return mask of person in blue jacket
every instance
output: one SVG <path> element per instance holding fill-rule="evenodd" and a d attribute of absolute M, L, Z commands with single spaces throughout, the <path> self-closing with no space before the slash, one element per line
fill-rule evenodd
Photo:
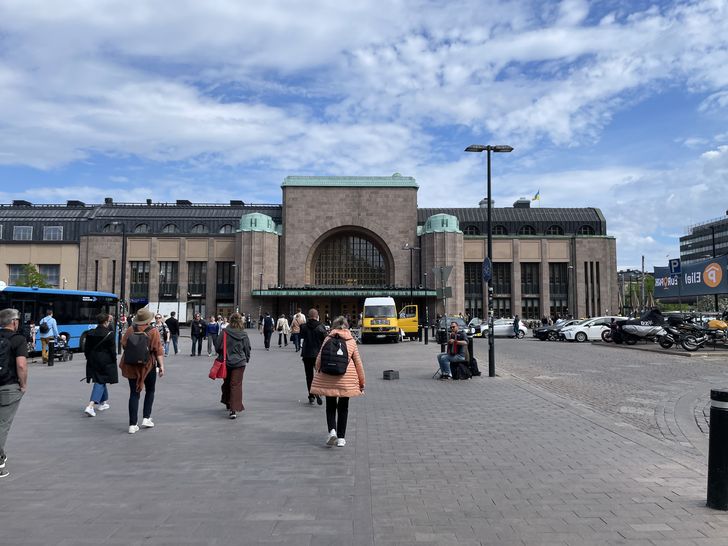
<path fill-rule="evenodd" d="M 42 361 L 47 364 L 49 361 L 49 354 L 53 352 L 55 341 L 59 336 L 59 333 L 57 323 L 53 315 L 53 309 L 48 309 L 44 318 L 39 322 L 39 332 L 41 340 L 42 352 Z"/>

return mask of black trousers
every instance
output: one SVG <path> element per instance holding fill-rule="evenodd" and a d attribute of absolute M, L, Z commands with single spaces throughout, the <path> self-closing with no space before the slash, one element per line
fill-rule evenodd
<path fill-rule="evenodd" d="M 263 331 L 264 337 L 264 345 L 266 349 L 270 349 L 270 343 L 272 335 L 272 330 L 265 330 Z"/>
<path fill-rule="evenodd" d="M 310 394 L 311 385 L 313 380 L 316 357 L 308 357 L 302 359 L 303 361 L 305 372 L 307 388 L 308 393 Z"/>
<path fill-rule="evenodd" d="M 155 391 L 157 375 L 156 366 L 149 373 L 145 379 L 144 384 L 143 418 L 150 418 L 155 395 Z M 140 393 L 136 391 L 136 379 L 128 379 L 130 387 L 130 394 L 128 406 L 129 412 L 129 425 L 134 425 L 138 424 L 138 408 L 140 397 Z"/>
<path fill-rule="evenodd" d="M 330 397 L 326 396 L 326 413 L 328 430 L 335 429 L 338 438 L 345 438 L 348 414 L 349 397 Z"/>
<path fill-rule="evenodd" d="M 195 348 L 197 345 L 197 350 L 196 354 L 199 356 L 200 355 L 202 350 L 202 346 L 203 336 L 192 336 L 192 343 L 191 356 L 195 356 Z"/>

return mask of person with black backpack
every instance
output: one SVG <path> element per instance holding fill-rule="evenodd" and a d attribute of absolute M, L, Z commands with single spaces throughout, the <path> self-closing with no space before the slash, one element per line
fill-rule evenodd
<path fill-rule="evenodd" d="M 314 375 L 314 371 L 316 360 L 322 344 L 327 335 L 324 325 L 319 322 L 319 314 L 317 309 L 311 308 L 308 312 L 308 320 L 301 323 L 300 327 L 301 355 L 304 366 L 307 388 L 309 405 L 313 405 L 314 399 L 318 405 L 322 405 L 322 400 L 320 396 L 311 393 L 311 387 Z"/>
<path fill-rule="evenodd" d="M 315 395 L 322 395 L 326 397 L 326 411 L 328 435 L 326 441 L 327 446 L 345 447 L 346 443 L 345 437 L 347 424 L 349 399 L 364 394 L 365 378 L 363 366 L 356 341 L 349 330 L 348 322 L 342 315 L 335 318 L 332 324 L 332 330 L 324 341 L 316 360 L 316 371 L 311 388 L 311 393 Z"/>
<path fill-rule="evenodd" d="M 112 316 L 105 312 L 97 315 L 97 327 L 86 334 L 86 341 L 84 347 L 84 353 L 87 361 L 86 366 L 86 382 L 94 382 L 89 402 L 84 411 L 89 417 L 96 417 L 96 411 L 104 411 L 110 408 L 108 402 L 109 396 L 107 384 L 118 384 L 118 375 L 113 320 Z"/>
<path fill-rule="evenodd" d="M 270 343 L 275 324 L 272 318 L 268 312 L 266 312 L 265 316 L 262 320 L 262 333 L 264 337 L 264 345 L 266 350 L 269 351 L 270 349 Z"/>
<path fill-rule="evenodd" d="M 20 315 L 18 310 L 9 308 L 0 311 L 0 478 L 6 477 L 10 474 L 5 469 L 7 457 L 5 450 L 6 441 L 14 418 L 27 386 L 27 344 L 24 336 L 17 331 L 20 325 Z"/>
<path fill-rule="evenodd" d="M 155 426 L 151 419 L 151 415 L 155 392 L 158 368 L 160 378 L 164 376 L 164 351 L 159 331 L 149 323 L 155 318 L 153 313 L 146 308 L 141 308 L 135 315 L 131 327 L 126 330 L 122 338 L 123 351 L 120 363 L 123 377 L 128 379 L 130 388 L 129 409 L 129 425 L 128 434 L 134 434 L 139 430 L 138 421 L 138 408 L 141 390 L 145 390 L 143 409 L 142 427 L 151 428 Z"/>

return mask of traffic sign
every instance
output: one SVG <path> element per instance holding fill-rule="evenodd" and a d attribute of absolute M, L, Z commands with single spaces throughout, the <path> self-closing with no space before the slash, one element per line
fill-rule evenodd
<path fill-rule="evenodd" d="M 681 261 L 678 257 L 674 259 L 670 259 L 669 261 L 669 265 L 670 273 L 674 275 L 682 273 L 681 272 Z"/>
<path fill-rule="evenodd" d="M 453 296 L 452 287 L 448 286 L 447 287 L 441 288 L 436 289 L 436 294 L 438 299 L 448 298 L 452 298 Z"/>
<path fill-rule="evenodd" d="M 483 281 L 487 283 L 491 282 L 492 276 L 492 263 L 489 257 L 486 257 L 483 262 L 482 267 L 482 273 Z"/>
<path fill-rule="evenodd" d="M 453 266 L 435 266 L 432 270 L 435 276 L 435 278 L 439 278 L 444 286 L 453 269 Z"/>

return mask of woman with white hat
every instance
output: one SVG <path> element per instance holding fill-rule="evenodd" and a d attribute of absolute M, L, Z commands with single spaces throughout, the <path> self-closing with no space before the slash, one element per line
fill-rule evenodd
<path fill-rule="evenodd" d="M 150 322 L 154 319 L 154 314 L 146 308 L 139 309 L 133 319 L 132 326 L 125 331 L 122 340 L 123 352 L 120 364 L 123 377 L 128 379 L 130 387 L 129 410 L 129 434 L 134 434 L 139 430 L 138 421 L 138 407 L 142 386 L 145 391 L 143 410 L 142 428 L 151 428 L 155 426 L 151 419 L 151 415 L 155 392 L 157 369 L 160 377 L 164 377 L 164 350 L 159 332 Z"/>

